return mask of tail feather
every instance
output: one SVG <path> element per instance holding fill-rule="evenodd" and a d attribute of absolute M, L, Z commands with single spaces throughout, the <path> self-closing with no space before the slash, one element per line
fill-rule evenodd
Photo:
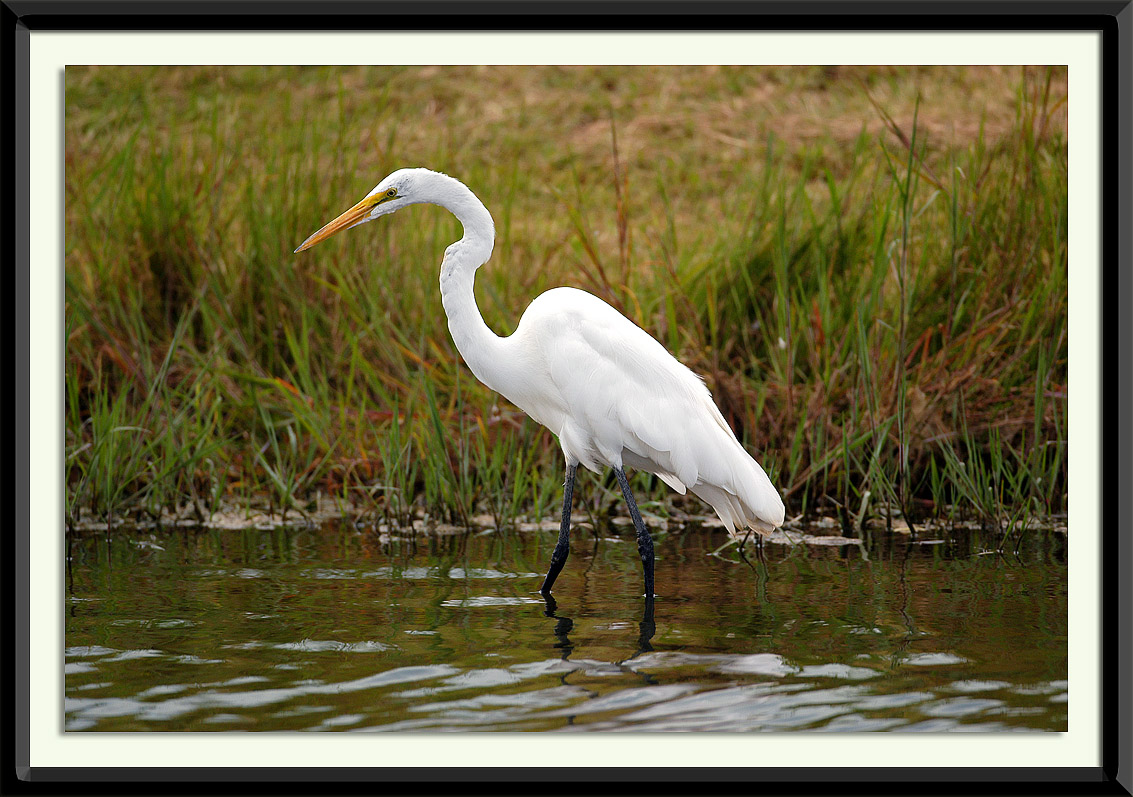
<path fill-rule="evenodd" d="M 745 529 L 750 529 L 762 535 L 768 535 L 784 523 L 785 509 L 782 499 L 759 464 L 736 443 L 736 453 L 731 462 L 731 478 L 724 479 L 720 485 L 699 480 L 690 490 L 713 508 L 731 534 L 737 534 Z"/>
<path fill-rule="evenodd" d="M 684 426 L 668 427 L 658 421 L 665 416 L 663 412 L 650 413 L 639 407 L 630 408 L 635 423 L 633 433 L 621 438 L 621 457 L 624 464 L 653 473 L 679 493 L 692 492 L 711 506 L 731 533 L 736 534 L 748 529 L 767 536 L 785 521 L 785 509 L 781 497 L 760 465 L 742 446 L 724 420 L 702 383 L 696 385 L 701 412 L 693 413 Z"/>

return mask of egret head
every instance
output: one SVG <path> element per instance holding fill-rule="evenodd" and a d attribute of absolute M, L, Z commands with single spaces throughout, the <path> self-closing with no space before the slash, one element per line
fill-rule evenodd
<path fill-rule="evenodd" d="M 381 181 L 364 199 L 308 237 L 295 251 L 296 253 L 306 250 L 336 233 L 373 220 L 381 216 L 392 213 L 408 205 L 430 200 L 422 196 L 421 185 L 424 177 L 434 173 L 424 169 L 401 169 L 392 173 Z"/>

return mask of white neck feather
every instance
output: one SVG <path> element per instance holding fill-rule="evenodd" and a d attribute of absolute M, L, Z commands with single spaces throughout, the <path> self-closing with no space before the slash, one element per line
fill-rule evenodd
<path fill-rule="evenodd" d="M 448 318 L 450 332 L 458 350 L 469 367 L 480 381 L 498 391 L 501 386 L 499 368 L 503 361 L 500 355 L 504 341 L 487 327 L 476 304 L 474 290 L 475 271 L 489 259 L 494 245 L 494 223 L 487 209 L 464 184 L 455 179 L 439 173 L 431 173 L 428 177 L 429 191 L 425 200 L 443 207 L 453 213 L 464 227 L 464 236 L 446 250 L 441 266 L 440 285 L 443 306 Z"/>

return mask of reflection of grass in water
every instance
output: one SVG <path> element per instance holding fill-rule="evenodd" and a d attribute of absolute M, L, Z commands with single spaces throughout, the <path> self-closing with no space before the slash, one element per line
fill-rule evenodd
<path fill-rule="evenodd" d="M 255 696 L 261 690 L 298 689 L 297 697 L 276 703 L 250 702 L 249 725 L 262 730 L 307 727 L 313 720 L 286 716 L 281 710 L 306 704 L 324 706 L 333 717 L 361 713 L 373 723 L 442 716 L 446 701 L 516 697 L 564 684 L 586 690 L 590 700 L 652 685 L 702 691 L 755 687 L 804 696 L 849 687 L 856 691 L 851 714 L 916 722 L 936 703 L 955 713 L 958 697 L 999 700 L 1036 713 L 977 717 L 1051 730 L 1065 727 L 1065 706 L 1054 701 L 1065 689 L 1067 649 L 1065 537 L 1030 534 L 1018 559 L 974 556 L 995 541 L 995 534 L 956 535 L 944 546 L 906 546 L 900 535 L 877 535 L 866 559 L 832 550 L 768 548 L 764 575 L 704 555 L 722 542 L 723 532 L 692 532 L 658 543 L 659 588 L 651 651 L 639 653 L 639 561 L 629 531 L 622 542 L 575 550 L 578 567 L 563 571 L 554 616 L 547 616 L 535 591 L 543 574 L 529 562 L 541 553 L 536 535 L 501 534 L 379 545 L 374 535 L 343 524 L 317 530 L 167 534 L 161 551 L 129 544 L 136 534 L 71 534 L 72 573 L 67 596 L 80 601 L 65 618 L 68 663 L 87 663 L 92 669 L 67 673 L 68 697 L 119 699 L 155 688 L 183 685 L 187 691 L 148 698 L 137 707 L 157 714 L 162 701 L 203 689 Z M 133 717 L 99 716 L 97 730 L 139 729 Z M 202 716 L 188 714 L 144 729 L 186 730 Z M 604 714 L 584 714 L 579 721 L 601 721 Z M 575 671 L 560 670 L 564 651 Z M 903 596 L 901 578 L 916 587 Z M 909 640 L 909 620 L 921 633 Z M 250 673 L 264 680 L 240 683 Z M 603 541 L 617 532 L 606 526 Z"/>
<path fill-rule="evenodd" d="M 442 211 L 419 208 L 335 239 L 304 257 L 290 254 L 300 238 L 351 203 L 392 167 L 421 164 L 450 171 L 475 189 L 497 218 L 498 246 L 477 285 L 487 323 L 506 334 L 531 298 L 555 284 L 579 284 L 620 307 L 706 378 L 723 411 L 798 511 L 837 507 L 848 525 L 876 512 L 879 502 L 903 505 L 913 517 L 954 513 L 1003 522 L 1066 509 L 1066 237 L 1065 70 L 953 69 L 160 69 L 72 68 L 66 72 L 66 471 L 68 511 L 107 515 L 188 505 L 206 515 L 223 499 L 304 511 L 318 489 L 379 519 L 402 520 L 422 511 L 447 520 L 487 511 L 503 525 L 519 515 L 554 515 L 563 478 L 555 440 L 469 376 L 450 343 L 436 286 L 437 263 L 460 226 Z M 614 503 L 617 491 L 588 477 L 579 481 L 580 517 Z M 702 511 L 640 475 L 641 500 Z"/>

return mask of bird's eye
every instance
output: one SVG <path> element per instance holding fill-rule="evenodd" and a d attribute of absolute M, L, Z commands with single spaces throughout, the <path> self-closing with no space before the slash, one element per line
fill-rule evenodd
<path fill-rule="evenodd" d="M 397 196 L 397 189 L 395 188 L 390 188 L 386 193 L 388 197 L 393 197 Z"/>

